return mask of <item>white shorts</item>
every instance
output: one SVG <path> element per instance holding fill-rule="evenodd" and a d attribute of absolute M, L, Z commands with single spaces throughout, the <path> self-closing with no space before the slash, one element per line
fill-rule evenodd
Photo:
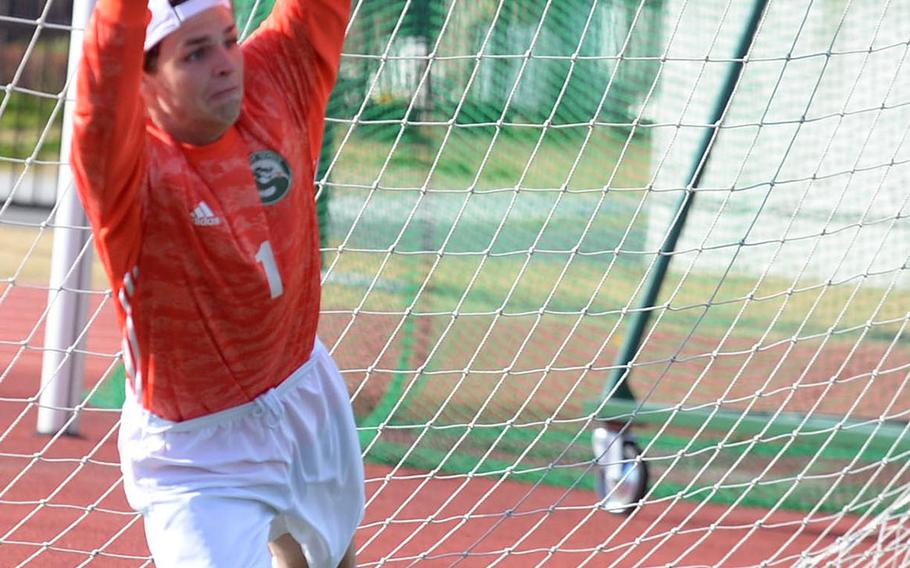
<path fill-rule="evenodd" d="M 158 568 L 266 568 L 272 565 L 267 543 L 288 532 L 301 545 L 311 568 L 334 568 L 343 557 L 364 514 L 364 479 L 362 458 L 347 389 L 334 362 L 318 339 L 310 360 L 285 381 L 252 402 L 211 415 L 177 423 L 152 415 L 127 395 L 118 439 L 126 496 L 131 506 L 143 515 L 148 543 Z"/>

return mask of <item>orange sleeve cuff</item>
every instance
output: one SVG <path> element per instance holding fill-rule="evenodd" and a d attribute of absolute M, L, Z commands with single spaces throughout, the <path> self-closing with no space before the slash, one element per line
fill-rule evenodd
<path fill-rule="evenodd" d="M 127 26 L 146 26 L 150 18 L 150 14 L 147 0 L 98 0 L 95 8 L 96 12 L 108 22 L 117 23 Z"/>

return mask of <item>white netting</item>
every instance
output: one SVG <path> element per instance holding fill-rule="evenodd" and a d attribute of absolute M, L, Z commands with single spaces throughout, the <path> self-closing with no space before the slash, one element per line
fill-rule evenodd
<path fill-rule="evenodd" d="M 355 0 L 339 80 L 330 108 L 318 183 L 325 274 L 321 338 L 332 348 L 350 387 L 368 469 L 368 508 L 357 540 L 361 565 L 756 566 L 907 566 L 908 450 L 910 191 L 909 5 L 895 0 L 778 0 L 767 2 L 717 0 Z M 64 0 L 0 0 L 0 555 L 9 565 L 149 565 L 139 520 L 123 502 L 114 444 L 122 381 L 114 320 L 103 277 L 96 268 L 92 285 L 48 286 L 52 232 L 86 233 L 54 215 L 71 4 Z M 70 362 L 85 363 L 85 394 L 72 399 L 81 436 L 34 436 L 49 307 L 70 297 L 87 297 L 86 315 L 61 353 L 59 381 Z M 627 516 L 610 515 L 595 489 L 599 471 L 630 479 L 641 472 L 646 463 L 651 479 L 641 505 Z M 634 317 L 644 310 L 652 316 L 624 380 L 637 402 L 602 398 Z M 652 307 L 640 307 L 681 199 L 692 203 L 659 297 Z M 635 433 L 637 446 L 593 456 L 591 428 L 605 417 Z M 272 6 L 269 0 L 235 1 L 242 28 L 251 31 Z M 735 56 L 753 22 L 757 31 L 743 61 Z M 736 79 L 729 102 L 721 98 L 728 78 Z"/>

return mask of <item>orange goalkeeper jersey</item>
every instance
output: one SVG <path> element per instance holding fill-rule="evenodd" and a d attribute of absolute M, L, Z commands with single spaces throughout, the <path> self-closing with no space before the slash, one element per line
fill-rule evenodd
<path fill-rule="evenodd" d="M 314 194 L 314 169 L 321 145 L 326 104 L 337 73 L 351 0 L 279 0 L 273 14 L 242 46 L 245 65 L 245 96 L 239 121 L 217 142 L 203 147 L 182 146 L 148 120 L 140 94 L 147 2 L 134 0 L 99 0 L 87 33 L 78 83 L 72 162 L 78 190 L 90 220 L 98 252 L 118 302 L 118 319 L 123 335 L 123 355 L 134 394 L 146 409 L 161 417 L 179 422 L 248 402 L 278 384 L 308 359 L 315 341 L 320 299 L 319 243 Z"/>

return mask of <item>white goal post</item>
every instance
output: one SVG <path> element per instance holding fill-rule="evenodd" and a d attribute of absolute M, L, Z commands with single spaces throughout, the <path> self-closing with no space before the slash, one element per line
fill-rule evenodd
<path fill-rule="evenodd" d="M 96 0 L 75 0 L 73 7 L 72 30 L 70 38 L 60 152 L 60 166 L 57 180 L 58 196 L 54 214 L 55 229 L 51 267 L 37 428 L 40 434 L 54 434 L 65 428 L 68 434 L 78 434 L 78 416 L 71 411 L 81 403 L 84 385 L 84 364 L 77 349 L 84 349 L 84 333 L 87 314 L 87 297 L 79 292 L 90 289 L 91 266 L 93 255 L 87 230 L 88 221 L 75 189 L 72 173 L 67 165 L 72 131 L 72 113 L 76 90 L 75 78 L 82 52 L 83 30 L 88 22 Z"/>

